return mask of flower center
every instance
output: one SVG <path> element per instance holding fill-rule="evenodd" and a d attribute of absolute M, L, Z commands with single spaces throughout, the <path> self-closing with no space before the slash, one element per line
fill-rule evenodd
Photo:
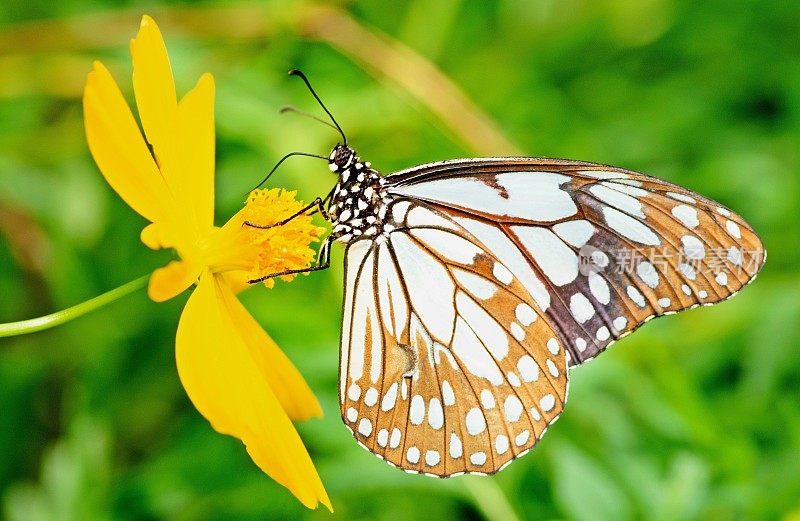
<path fill-rule="evenodd" d="M 264 229 L 248 226 L 245 222 L 263 226 L 273 225 L 293 215 L 304 207 L 303 203 L 295 199 L 296 192 L 277 189 L 255 190 L 250 193 L 244 207 L 219 231 L 209 252 L 208 264 L 214 272 L 235 271 L 247 271 L 249 280 L 256 279 L 290 270 L 304 269 L 310 266 L 317 254 L 308 246 L 313 242 L 318 241 L 325 228 L 313 225 L 311 215 L 301 215 L 282 225 Z M 267 279 L 263 282 L 268 288 L 274 285 L 273 279 Z M 288 281 L 293 279 L 294 275 L 280 277 Z"/>

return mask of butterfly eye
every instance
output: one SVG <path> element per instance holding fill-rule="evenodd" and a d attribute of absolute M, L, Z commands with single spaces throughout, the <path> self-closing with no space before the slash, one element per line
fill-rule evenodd
<path fill-rule="evenodd" d="M 334 148 L 330 156 L 331 171 L 341 171 L 349 167 L 353 163 L 356 156 L 354 150 L 348 146 L 339 144 Z M 336 168 L 332 168 L 335 164 Z"/>

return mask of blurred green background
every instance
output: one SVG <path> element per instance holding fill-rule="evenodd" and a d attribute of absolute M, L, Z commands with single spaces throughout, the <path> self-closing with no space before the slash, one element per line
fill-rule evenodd
<path fill-rule="evenodd" d="M 80 98 L 92 60 L 103 59 L 131 100 L 128 46 L 143 13 L 153 14 L 165 35 L 181 94 L 206 70 L 217 78 L 217 223 L 222 223 L 240 207 L 244 194 L 282 154 L 295 150 L 326 154 L 338 137 L 327 127 L 277 110 L 287 103 L 321 113 L 300 82 L 285 75 L 289 67 L 304 69 L 363 157 L 384 172 L 451 157 L 513 153 L 574 158 L 625 166 L 687 186 L 734 208 L 762 234 L 770 259 L 758 280 L 732 301 L 652 322 L 593 362 L 572 372 L 570 404 L 538 448 L 493 478 L 434 479 L 400 473 L 356 446 L 338 417 L 336 390 L 342 270 L 337 246 L 332 269 L 269 290 L 259 287 L 242 295 L 247 306 L 297 364 L 320 398 L 327 416 L 299 426 L 337 511 L 308 511 L 252 464 L 238 440 L 217 435 L 189 403 L 174 368 L 174 333 L 186 294 L 162 305 L 150 302 L 143 291 L 63 327 L 24 337 L 0 340 L 0 512 L 8 520 L 425 519 L 800 519 L 800 3 L 781 0 L 725 1 L 630 0 L 358 1 L 321 5 L 302 2 L 173 2 L 81 0 L 60 3 L 0 1 L 0 322 L 19 320 L 63 309 L 164 265 L 171 253 L 147 251 L 137 237 L 144 224 L 105 184 L 85 145 Z M 305 201 L 326 193 L 334 180 L 323 164 L 303 158 L 288 161 L 271 183 L 297 189 Z"/>

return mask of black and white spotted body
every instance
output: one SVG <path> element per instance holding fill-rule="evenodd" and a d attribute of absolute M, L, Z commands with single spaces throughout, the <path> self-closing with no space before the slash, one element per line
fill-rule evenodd
<path fill-rule="evenodd" d="M 336 145 L 329 157 L 329 169 L 340 177 L 331 193 L 327 211 L 329 220 L 333 225 L 332 238 L 345 243 L 359 237 L 375 237 L 388 233 L 394 229 L 394 225 L 386 220 L 386 216 L 389 199 L 384 187 L 385 179 L 376 170 L 372 169 L 369 162 L 362 162 L 353 149 L 345 145 Z"/>

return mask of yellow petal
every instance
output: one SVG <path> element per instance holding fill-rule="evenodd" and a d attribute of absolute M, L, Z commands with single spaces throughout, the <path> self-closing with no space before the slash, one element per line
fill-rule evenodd
<path fill-rule="evenodd" d="M 294 420 L 306 420 L 312 417 L 322 417 L 322 410 L 316 398 L 298 370 L 237 299 L 227 284 L 223 283 L 220 288 L 221 301 L 247 346 L 253 360 L 289 417 Z"/>
<path fill-rule="evenodd" d="M 245 271 L 226 271 L 228 272 L 219 273 L 218 276 L 221 276 L 227 286 L 236 294 L 237 294 L 246 289 L 247 289 L 253 286 L 248 282 L 252 277 L 252 273 Z"/>
<path fill-rule="evenodd" d="M 157 269 L 151 274 L 148 287 L 148 295 L 153 301 L 160 302 L 165 301 L 179 294 L 197 281 L 202 268 L 199 267 L 186 261 L 171 261 L 167 266 Z"/>
<path fill-rule="evenodd" d="M 225 289 L 216 278 L 205 272 L 185 308 L 179 323 L 176 344 L 176 356 L 179 375 L 188 395 L 195 406 L 210 422 L 217 431 L 237 437 L 244 443 L 251 457 L 257 465 L 279 483 L 286 487 L 307 507 L 316 508 L 320 501 L 330 509 L 330 502 L 308 454 L 291 422 L 283 410 L 273 391 L 254 362 L 250 350 L 236 325 L 225 296 Z"/>
<path fill-rule="evenodd" d="M 152 222 L 163 219 L 167 208 L 165 201 L 167 189 L 130 110 L 117 85 L 106 68 L 100 62 L 96 62 L 88 76 L 83 99 L 85 125 L 88 144 L 92 154 L 105 179 L 132 209 Z"/>
<path fill-rule="evenodd" d="M 154 250 L 173 247 L 174 246 L 174 242 L 168 235 L 162 225 L 156 223 L 152 223 L 143 228 L 140 234 L 140 240 L 148 247 Z"/>
<path fill-rule="evenodd" d="M 193 89 L 186 94 L 179 104 L 178 115 L 178 151 L 180 167 L 173 172 L 173 179 L 169 181 L 185 195 L 195 222 L 202 232 L 213 225 L 214 207 L 214 178 L 215 144 L 214 113 L 214 96 L 215 90 L 213 77 L 209 74 L 204 74 Z"/>
<path fill-rule="evenodd" d="M 133 64 L 133 77 L 134 91 L 140 118 L 147 140 L 152 146 L 162 172 L 166 177 L 175 166 L 177 112 L 177 105 L 173 75 L 163 38 L 155 22 L 149 16 L 143 16 L 137 37 L 130 44 Z"/>

